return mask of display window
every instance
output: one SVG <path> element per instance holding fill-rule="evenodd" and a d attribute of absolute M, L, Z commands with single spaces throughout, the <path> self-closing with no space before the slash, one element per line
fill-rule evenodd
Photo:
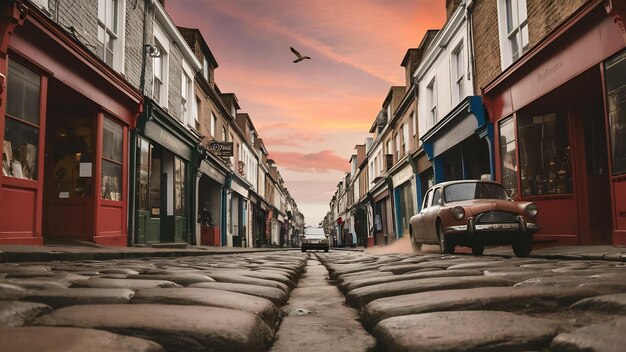
<path fill-rule="evenodd" d="M 567 115 L 559 113 L 548 113 L 546 114 L 518 118 L 518 134 L 520 151 L 521 173 L 521 188 L 523 196 L 532 196 L 572 193 L 572 179 Z"/>
<path fill-rule="evenodd" d="M 176 157 L 174 159 L 174 175 L 175 197 L 174 212 L 176 216 L 184 216 L 185 214 L 185 165 L 184 161 Z"/>
<path fill-rule="evenodd" d="M 139 209 L 149 211 L 149 197 L 150 191 L 149 187 L 150 165 L 150 156 L 152 147 L 149 142 L 142 138 L 138 138 L 139 160 L 139 166 L 138 207 Z"/>
<path fill-rule="evenodd" d="M 103 127 L 103 138 L 102 145 L 103 149 L 102 156 L 102 172 L 101 195 L 102 199 L 117 201 L 122 201 L 122 191 L 123 139 L 123 127 L 110 119 L 105 117 Z"/>
<path fill-rule="evenodd" d="M 606 79 L 609 121 L 609 133 L 612 164 L 612 175 L 618 175 L 626 173 L 626 50 L 615 57 L 607 61 L 605 65 L 605 75 Z"/>
<path fill-rule="evenodd" d="M 499 122 L 499 143 L 501 163 L 501 182 L 507 193 L 510 198 L 515 199 L 518 194 L 518 177 L 517 154 L 517 149 L 515 135 L 515 126 L 513 117 L 511 116 Z"/>
<path fill-rule="evenodd" d="M 38 172 L 37 167 L 40 126 L 40 104 L 41 76 L 14 60 L 10 60 L 8 65 L 6 118 L 2 154 L 2 172 L 4 176 L 30 180 L 36 180 Z"/>

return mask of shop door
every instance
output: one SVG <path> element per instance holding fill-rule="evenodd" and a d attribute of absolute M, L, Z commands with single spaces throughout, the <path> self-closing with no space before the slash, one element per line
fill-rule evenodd
<path fill-rule="evenodd" d="M 100 192 L 94 188 L 95 133 L 97 114 L 80 95 L 52 79 L 50 85 L 45 150 L 44 169 L 43 234 L 46 240 L 55 239 L 86 241 L 94 241 L 94 220 L 95 198 Z M 67 108 L 67 101 L 72 101 L 71 113 Z"/>
<path fill-rule="evenodd" d="M 596 99 L 585 112 L 583 116 L 584 122 L 585 155 L 588 191 L 589 225 L 590 226 L 589 237 L 591 244 L 611 244 L 612 215 L 611 217 L 611 199 L 606 144 L 606 134 L 602 101 Z"/>
<path fill-rule="evenodd" d="M 175 228 L 174 205 L 174 187 L 173 183 L 174 165 L 174 159 L 173 155 L 163 148 L 162 171 L 160 177 L 161 195 L 160 230 L 160 242 L 175 242 Z"/>

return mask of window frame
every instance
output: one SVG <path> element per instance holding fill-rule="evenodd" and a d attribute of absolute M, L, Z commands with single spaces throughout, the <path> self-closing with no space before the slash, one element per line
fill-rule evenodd
<path fill-rule="evenodd" d="M 96 25 L 97 29 L 95 53 L 101 60 L 114 69 L 119 72 L 124 72 L 125 30 L 126 26 L 125 22 L 126 4 L 126 0 L 98 0 L 97 5 Z M 113 28 L 109 28 L 109 15 L 106 4 L 108 2 L 114 3 L 112 12 L 114 17 L 112 25 Z M 111 62 L 107 61 L 108 39 L 112 38 L 113 44 L 111 50 Z M 103 41 L 101 41 L 100 34 L 101 29 L 104 35 Z M 102 52 L 100 54 L 99 45 L 102 45 Z M 100 17 L 104 14 L 104 18 Z"/>
<path fill-rule="evenodd" d="M 437 88 L 436 81 L 436 77 L 433 77 L 430 81 L 427 86 L 428 106 L 430 121 L 432 125 L 431 127 L 436 125 L 438 121 L 437 102 L 437 94 L 436 90 Z"/>
<path fill-rule="evenodd" d="M 514 62 L 518 60 L 529 48 L 528 19 L 527 4 L 527 0 L 498 0 L 497 5 L 501 63 L 501 69 L 504 70 Z M 513 44 L 517 46 L 517 50 L 513 50 Z"/>
<path fill-rule="evenodd" d="M 161 106 L 167 109 L 169 97 L 169 47 L 167 38 L 163 32 L 155 22 L 154 29 L 154 44 L 159 49 L 160 55 L 153 58 L 153 85 L 152 98 Z M 161 77 L 157 77 L 154 69 L 156 60 L 159 60 L 161 65 L 160 68 Z M 158 97 L 155 97 L 155 78 L 159 79 L 160 86 Z"/>
<path fill-rule="evenodd" d="M 451 73 L 453 81 L 452 86 L 454 87 L 453 92 L 453 98 L 457 104 L 459 102 L 465 97 L 465 90 L 464 79 L 465 75 L 464 62 L 464 47 L 462 40 L 452 52 L 452 62 Z"/>

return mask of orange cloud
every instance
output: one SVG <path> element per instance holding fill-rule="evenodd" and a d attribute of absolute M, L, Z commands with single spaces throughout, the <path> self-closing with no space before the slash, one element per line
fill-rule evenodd
<path fill-rule="evenodd" d="M 334 151 L 328 150 L 323 150 L 316 153 L 281 152 L 279 151 L 270 153 L 270 158 L 276 161 L 278 165 L 282 168 L 300 171 L 319 172 L 326 172 L 330 170 L 335 170 L 345 172 L 349 170 L 349 164 L 346 158 L 338 156 Z"/>

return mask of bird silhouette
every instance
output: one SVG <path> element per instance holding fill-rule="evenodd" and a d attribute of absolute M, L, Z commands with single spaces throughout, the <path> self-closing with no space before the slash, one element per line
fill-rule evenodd
<path fill-rule="evenodd" d="M 293 61 L 293 63 L 297 63 L 305 59 L 312 59 L 308 56 L 302 56 L 297 50 L 292 47 L 290 47 L 290 49 L 297 57 L 297 59 Z"/>

